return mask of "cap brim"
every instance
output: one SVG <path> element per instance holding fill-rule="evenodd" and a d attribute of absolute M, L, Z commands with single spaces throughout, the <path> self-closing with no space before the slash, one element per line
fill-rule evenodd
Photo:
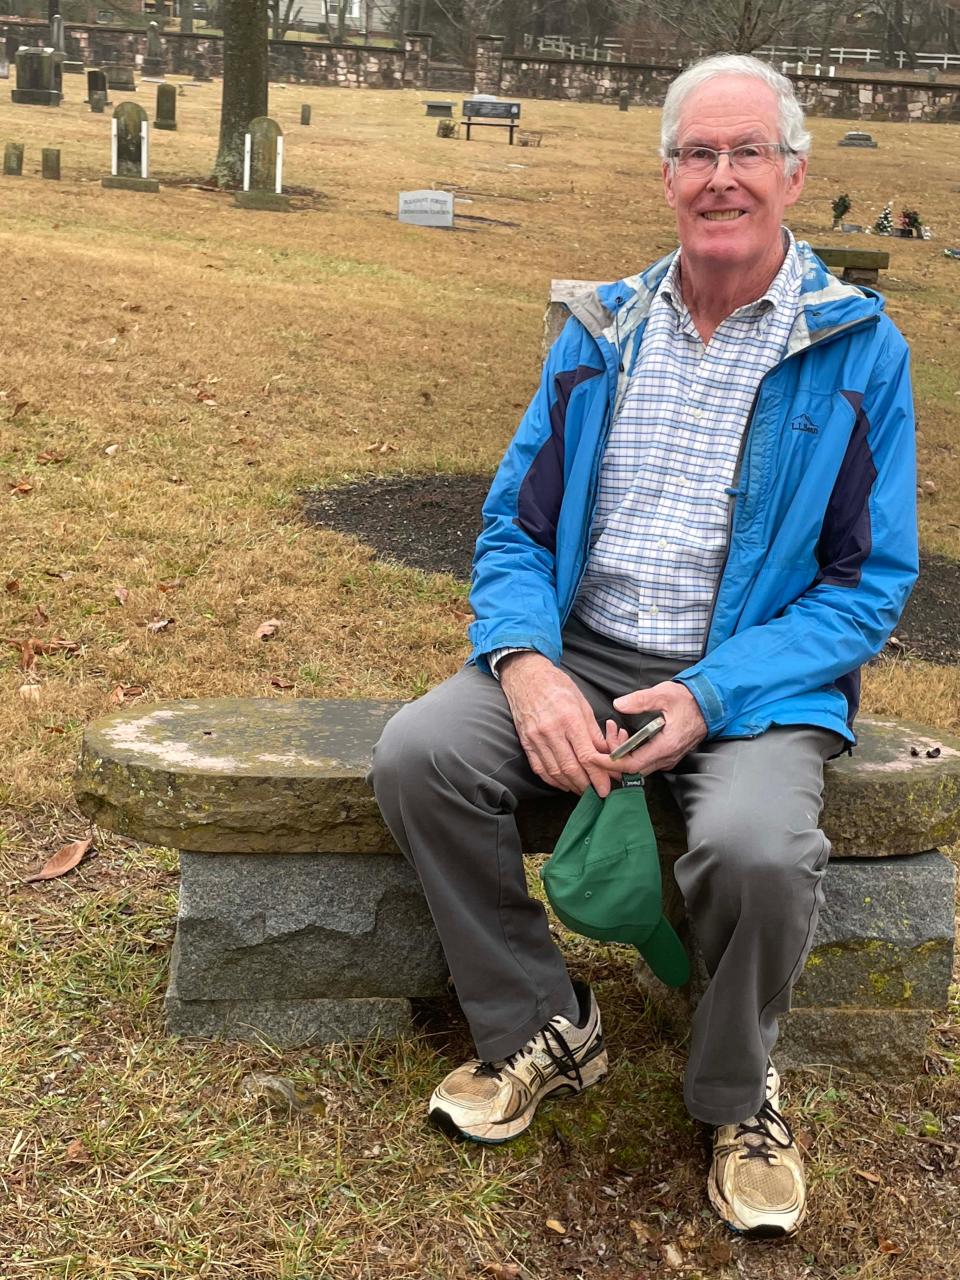
<path fill-rule="evenodd" d="M 661 916 L 660 920 L 650 935 L 637 948 L 655 975 L 667 985 L 678 987 L 685 985 L 689 979 L 689 961 L 685 950 L 679 938 L 665 916 Z"/>

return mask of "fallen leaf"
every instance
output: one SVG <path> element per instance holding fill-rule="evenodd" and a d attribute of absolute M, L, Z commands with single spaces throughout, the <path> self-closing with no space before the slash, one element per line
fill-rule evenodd
<path fill-rule="evenodd" d="M 106 456 L 112 457 L 118 452 L 120 445 L 115 443 L 105 447 L 103 451 Z"/>
<path fill-rule="evenodd" d="M 120 309 L 124 311 L 133 312 L 140 312 L 144 309 L 141 303 L 124 302 L 121 305 Z"/>
<path fill-rule="evenodd" d="M 35 605 L 33 622 L 37 625 L 43 625 L 49 622 L 49 616 L 42 605 L 38 603 Z"/>
<path fill-rule="evenodd" d="M 481 1270 L 481 1274 L 490 1276 L 497 1280 L 520 1280 L 522 1273 L 518 1264 L 512 1263 L 491 1262 L 484 1265 Z"/>
<path fill-rule="evenodd" d="M 903 1247 L 894 1241 L 882 1237 L 878 1237 L 878 1247 L 882 1253 L 895 1255 L 903 1253 Z"/>
<path fill-rule="evenodd" d="M 44 727 L 46 731 L 54 734 L 61 735 L 65 734 L 66 731 L 63 725 L 49 725 Z"/>
<path fill-rule="evenodd" d="M 290 1079 L 284 1076 L 266 1072 L 252 1072 L 243 1079 L 242 1088 L 248 1096 L 265 1098 L 271 1107 L 290 1112 L 322 1116 L 326 1109 L 326 1104 L 322 1096 L 304 1091 L 296 1087 Z"/>
<path fill-rule="evenodd" d="M 860 1169 L 855 1169 L 854 1173 L 868 1182 L 874 1184 L 878 1184 L 882 1183 L 882 1178 L 872 1171 Z"/>
<path fill-rule="evenodd" d="M 185 584 L 182 579 L 177 578 L 169 581 L 161 582 L 157 584 L 158 590 L 165 593 L 182 588 Z"/>
<path fill-rule="evenodd" d="M 163 632 L 175 626 L 175 618 L 166 618 L 156 617 L 146 624 L 147 631 L 153 634 Z"/>
<path fill-rule="evenodd" d="M 294 689 L 295 685 L 294 683 L 279 677 L 272 677 L 270 681 L 270 685 L 275 688 L 282 690 Z"/>
<path fill-rule="evenodd" d="M 60 451 L 54 450 L 41 452 L 37 455 L 36 460 L 38 464 L 43 465 L 60 463 L 66 460 L 66 454 Z"/>
<path fill-rule="evenodd" d="M 733 1261 L 734 1253 L 732 1246 L 726 1240 L 715 1240 L 708 1243 L 701 1254 L 701 1261 L 713 1267 L 723 1267 Z"/>
<path fill-rule="evenodd" d="M 273 637 L 282 624 L 277 618 L 271 618 L 261 623 L 255 633 L 255 638 L 261 640 L 265 640 Z"/>
<path fill-rule="evenodd" d="M 117 585 L 114 589 L 113 595 L 121 605 L 125 605 L 129 597 L 129 591 L 125 586 Z"/>
<path fill-rule="evenodd" d="M 554 1218 L 548 1218 L 545 1222 L 546 1227 L 551 1231 L 561 1235 L 566 1235 L 566 1227 L 558 1220 Z"/>
<path fill-rule="evenodd" d="M 44 569 L 43 572 L 45 576 L 55 579 L 59 579 L 65 581 L 69 580 L 73 576 L 72 573 L 65 571 L 60 571 L 49 569 Z"/>
<path fill-rule="evenodd" d="M 93 844 L 93 833 L 83 839 L 62 846 L 43 866 L 37 873 L 24 879 L 23 883 L 32 883 L 48 880 L 62 876 L 80 864 L 90 852 Z"/>
<path fill-rule="evenodd" d="M 651 1243 L 655 1238 L 654 1233 L 644 1224 L 636 1220 L 630 1220 L 629 1223 L 630 1228 L 639 1244 L 644 1245 Z"/>
<path fill-rule="evenodd" d="M 684 1260 L 680 1250 L 674 1243 L 668 1242 L 662 1246 L 662 1258 L 666 1266 L 672 1270 L 680 1270 L 684 1265 Z"/>
<path fill-rule="evenodd" d="M 24 400 L 17 403 L 14 408 L 10 416 L 11 421 L 25 408 L 27 407 L 29 402 Z"/>
<path fill-rule="evenodd" d="M 20 584 L 19 580 L 11 578 L 6 581 L 5 586 L 5 590 L 10 594 L 14 594 L 20 591 Z"/>
<path fill-rule="evenodd" d="M 39 685 L 32 683 L 25 683 L 18 688 L 18 696 L 23 700 L 27 702 L 39 703 L 41 699 L 41 691 Z"/>
<path fill-rule="evenodd" d="M 135 685 L 127 686 L 117 685 L 111 692 L 109 696 L 109 701 L 115 705 L 123 705 L 127 702 L 143 695 L 145 691 L 143 686 Z"/>
<path fill-rule="evenodd" d="M 9 482 L 9 488 L 14 495 L 24 496 L 33 491 L 33 485 L 26 480 L 21 480 L 17 482 Z"/>
<path fill-rule="evenodd" d="M 82 1140 L 78 1138 L 74 1138 L 67 1146 L 64 1153 L 64 1160 L 69 1163 L 77 1163 L 86 1164 L 90 1162 L 90 1155 L 86 1150 Z"/>

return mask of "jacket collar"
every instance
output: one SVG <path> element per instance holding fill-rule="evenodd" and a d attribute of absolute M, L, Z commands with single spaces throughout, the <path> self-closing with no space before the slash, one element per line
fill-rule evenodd
<path fill-rule="evenodd" d="M 595 338 L 603 339 L 619 350 L 621 364 L 630 370 L 640 335 L 658 288 L 670 269 L 676 255 L 673 251 L 637 274 L 574 294 L 565 300 L 570 310 Z M 792 355 L 814 342 L 821 340 L 835 330 L 877 316 L 884 308 L 883 298 L 873 290 L 845 282 L 835 277 L 805 241 L 797 240 L 797 246 L 803 270 L 800 304 L 784 355 Z"/>

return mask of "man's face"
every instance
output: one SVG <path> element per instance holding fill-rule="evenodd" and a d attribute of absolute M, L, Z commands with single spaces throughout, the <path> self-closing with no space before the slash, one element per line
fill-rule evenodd
<path fill-rule="evenodd" d="M 720 268 L 760 266 L 782 254 L 780 229 L 785 208 L 795 203 L 802 189 L 807 163 L 802 158 L 793 174 L 785 177 L 783 155 L 758 173 L 742 174 L 731 168 L 728 156 L 721 156 L 714 170 L 692 176 L 664 161 L 663 174 L 667 201 L 676 213 L 679 242 L 686 256 L 702 265 Z M 777 102 L 773 89 L 754 78 L 733 75 L 717 77 L 694 91 L 683 106 L 676 146 L 700 145 L 721 150 L 752 142 L 780 142 Z"/>

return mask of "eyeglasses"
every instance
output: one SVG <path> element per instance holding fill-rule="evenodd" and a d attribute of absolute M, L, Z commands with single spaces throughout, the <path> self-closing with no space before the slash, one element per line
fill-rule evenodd
<path fill-rule="evenodd" d="M 704 146 L 675 147 L 669 150 L 668 158 L 673 161 L 680 172 L 691 175 L 705 174 L 714 170 L 718 165 L 720 156 L 726 155 L 732 170 L 746 174 L 759 172 L 772 166 L 780 155 L 796 154 L 793 149 L 783 144 L 770 142 L 743 144 L 730 149 L 718 150 Z"/>

